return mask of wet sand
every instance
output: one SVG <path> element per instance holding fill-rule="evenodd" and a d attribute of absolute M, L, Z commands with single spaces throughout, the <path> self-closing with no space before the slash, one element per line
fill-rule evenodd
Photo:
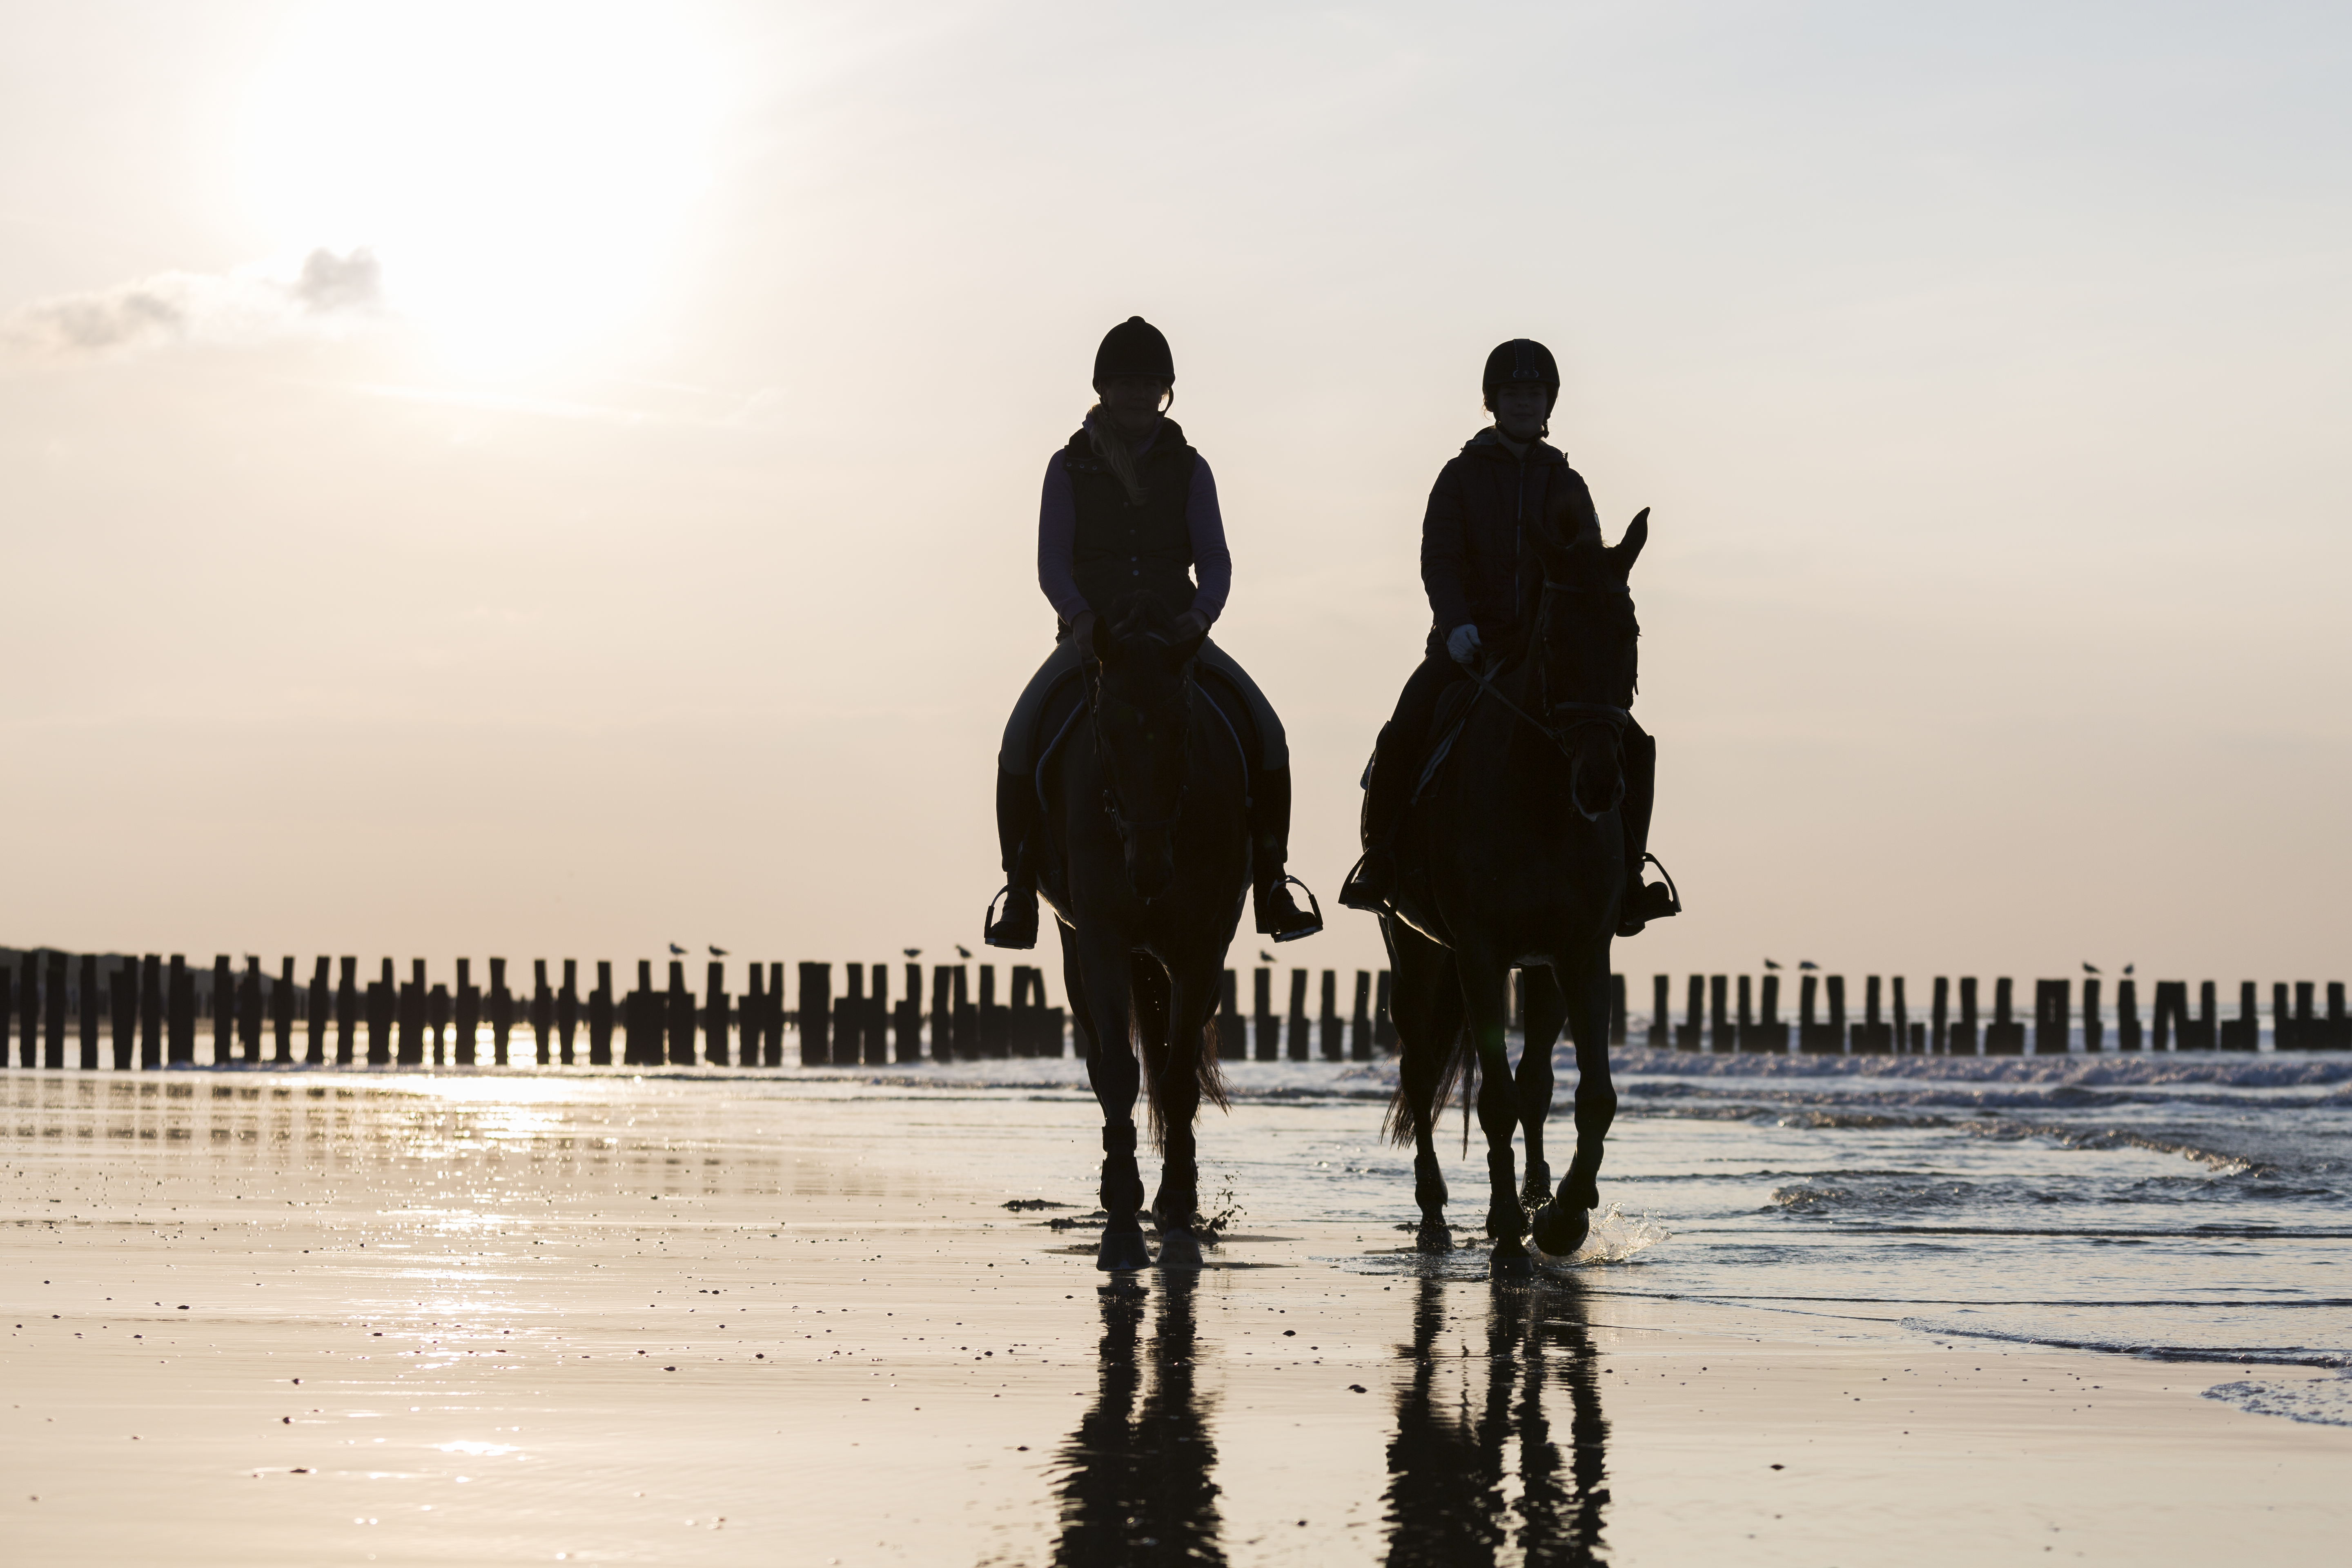
<path fill-rule="evenodd" d="M 1 1531 L 10 1563 L 1943 1563 L 2042 1556 L 2124 1563 L 2340 1561 L 2352 1430 L 2250 1415 L 2200 1394 L 2247 1369 L 1941 1340 L 1848 1310 L 1772 1310 L 1666 1298 L 1643 1285 L 1641 1262 L 1580 1268 L 1535 1289 L 1496 1290 L 1468 1254 L 1434 1263 L 1405 1251 L 1409 1193 L 1363 1178 L 1357 1218 L 1297 1203 L 1296 1219 L 1249 1190 L 1255 1165 L 1314 1164 L 1334 1125 L 1368 1141 L 1379 1105 L 1243 1102 L 1204 1139 L 1205 1171 L 1240 1167 L 1242 1214 L 1197 1283 L 1097 1275 L 1082 1217 L 1097 1145 L 1092 1105 L 1065 1095 L 934 1089 L 891 1097 L 788 1081 L 190 1073 L 129 1080 L 30 1072 L 0 1080 L 6 1100 Z"/>

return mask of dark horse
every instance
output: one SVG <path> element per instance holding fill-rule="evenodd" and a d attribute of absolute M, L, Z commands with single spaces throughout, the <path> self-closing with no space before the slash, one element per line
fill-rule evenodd
<path fill-rule="evenodd" d="M 1627 579 L 1647 536 L 1646 509 L 1612 548 L 1591 532 L 1564 543 L 1558 512 L 1531 531 L 1546 580 L 1527 652 L 1515 665 L 1484 674 L 1435 787 L 1412 811 L 1400 841 L 1400 885 L 1394 910 L 1382 921 L 1395 973 L 1393 1010 L 1403 1058 L 1388 1126 L 1399 1142 L 1413 1141 L 1422 1247 L 1440 1251 L 1452 1246 L 1443 1214 L 1447 1193 L 1433 1146 L 1434 1117 L 1455 1087 L 1475 1082 L 1478 1120 L 1487 1140 L 1494 1272 L 1507 1277 L 1528 1272 L 1528 1209 L 1537 1243 L 1549 1255 L 1571 1253 L 1588 1235 L 1604 1138 L 1616 1109 L 1607 1055 L 1611 942 L 1628 882 L 1617 806 L 1624 792 L 1622 737 L 1636 684 L 1638 629 Z M 1576 1151 L 1556 1195 L 1543 1152 L 1543 1131 L 1552 1092 L 1551 1047 L 1564 1018 L 1572 1032 L 1580 1075 L 1575 1098 Z M 1506 1052 L 1507 973 L 1516 966 L 1525 974 L 1525 1045 L 1515 1081 Z M 1514 1180 L 1513 1127 L 1524 1127 L 1528 1160 L 1524 1194 Z"/>
<path fill-rule="evenodd" d="M 1225 1103 L 1215 1053 L 1203 1043 L 1251 873 L 1244 751 L 1231 722 L 1194 682 L 1192 662 L 1202 636 L 1179 638 L 1159 601 L 1139 594 L 1095 622 L 1087 703 L 1043 770 L 1045 811 L 1039 889 L 1059 917 L 1068 994 L 1091 1085 L 1105 1115 L 1100 1202 L 1107 1217 L 1097 1263 L 1106 1271 L 1142 1268 L 1151 1262 L 1139 1223 L 1144 1195 L 1136 1157 L 1139 1043 L 1152 1126 L 1162 1149 L 1162 1181 L 1151 1205 L 1160 1235 L 1160 1267 L 1199 1267 L 1198 1187 L 1193 1123 L 1202 1097 Z"/>

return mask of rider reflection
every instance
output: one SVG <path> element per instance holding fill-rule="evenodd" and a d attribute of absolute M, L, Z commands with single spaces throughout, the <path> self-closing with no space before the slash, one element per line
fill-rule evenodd
<path fill-rule="evenodd" d="M 1060 1489 L 1062 1526 L 1054 1562 L 1070 1565 L 1170 1562 L 1223 1563 L 1216 1483 L 1210 1479 L 1217 1458 L 1207 1430 L 1207 1408 L 1195 1391 L 1194 1278 L 1181 1273 L 1162 1277 L 1149 1352 L 1150 1388 L 1144 1391 L 1145 1360 L 1138 1352 L 1147 1292 L 1132 1285 L 1108 1285 L 1098 1293 L 1103 1321 L 1097 1397 L 1062 1451 L 1061 1463 L 1070 1473 Z"/>
<path fill-rule="evenodd" d="M 1474 1288 L 1423 1279 L 1413 1320 L 1412 1375 L 1399 1394 L 1396 1436 L 1389 1449 L 1389 1565 L 1488 1563 L 1507 1557 L 1531 1564 L 1586 1564 L 1601 1561 L 1607 1426 L 1601 1413 L 1585 1300 L 1574 1286 L 1476 1292 L 1486 1306 L 1482 1354 L 1462 1341 L 1445 1343 L 1447 1291 Z M 1557 1430 L 1544 1397 L 1552 1384 L 1568 1388 L 1567 1431 Z"/>

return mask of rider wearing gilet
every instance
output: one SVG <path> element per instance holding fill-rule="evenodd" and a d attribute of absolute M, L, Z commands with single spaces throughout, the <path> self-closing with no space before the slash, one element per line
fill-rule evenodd
<path fill-rule="evenodd" d="M 1164 335 L 1137 316 L 1108 331 L 1096 354 L 1093 384 L 1099 399 L 1080 429 L 1048 460 L 1039 518 L 1039 585 L 1057 614 L 1056 646 L 1024 689 L 1003 735 L 996 791 L 1001 854 L 1007 881 L 1002 915 L 987 921 L 983 941 L 1002 948 L 1030 949 L 1039 929 L 1032 840 L 1043 816 L 1034 775 L 1039 721 L 1055 689 L 1078 670 L 1097 618 L 1130 593 L 1144 592 L 1159 599 L 1185 637 L 1213 625 L 1224 606 L 1232 574 L 1213 477 L 1164 409 L 1172 397 L 1172 356 Z M 1285 869 L 1291 795 L 1286 736 L 1270 705 L 1240 666 L 1204 636 L 1196 659 L 1195 675 L 1225 689 L 1207 694 L 1245 715 L 1257 744 L 1248 761 L 1254 894 L 1259 931 L 1283 942 L 1319 931 L 1320 918 L 1298 909 L 1287 889 Z"/>
<path fill-rule="evenodd" d="M 1391 721 L 1379 735 L 1366 788 L 1363 858 L 1338 896 L 1349 907 L 1385 913 L 1395 899 L 1398 874 L 1393 847 L 1418 781 L 1439 699 L 1449 683 L 1518 656 L 1533 626 L 1545 576 L 1528 536 L 1559 493 L 1579 533 L 1599 534 L 1598 520 L 1585 481 L 1544 438 L 1560 382 L 1552 354 L 1532 340 L 1513 340 L 1491 352 L 1484 374 L 1485 404 L 1496 423 L 1475 436 L 1442 470 L 1427 501 L 1422 544 L 1422 575 L 1434 616 L 1423 662 L 1408 680 Z M 1618 935 L 1636 935 L 1648 921 L 1679 912 L 1668 886 L 1640 881 L 1654 794 L 1655 742 L 1638 724 L 1629 723 L 1624 731 L 1625 794 L 1619 808 L 1625 833 L 1629 886 Z"/>

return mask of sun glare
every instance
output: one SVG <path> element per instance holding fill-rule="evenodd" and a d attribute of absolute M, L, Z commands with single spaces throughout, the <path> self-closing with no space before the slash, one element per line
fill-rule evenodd
<path fill-rule="evenodd" d="M 409 0 L 397 4 L 327 5 L 303 16 L 258 93 L 249 162 L 262 214 L 285 251 L 366 246 L 379 258 L 388 305 L 425 330 L 456 366 L 481 375 L 549 369 L 606 350 L 658 306 L 696 198 L 707 184 L 725 83 L 720 54 L 691 8 L 679 5 Z"/>

